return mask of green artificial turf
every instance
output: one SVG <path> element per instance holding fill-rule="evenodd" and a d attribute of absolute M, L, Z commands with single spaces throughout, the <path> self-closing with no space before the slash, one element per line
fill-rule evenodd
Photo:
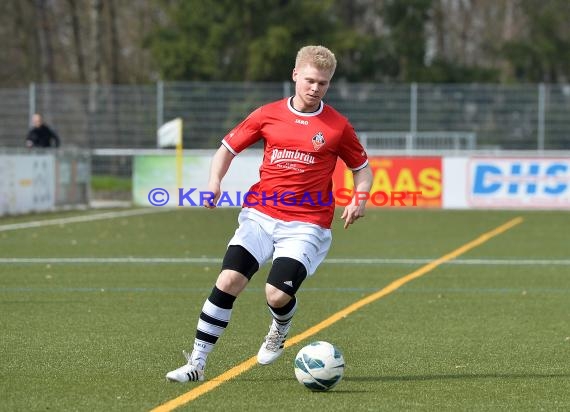
<path fill-rule="evenodd" d="M 524 222 L 458 257 L 458 262 L 445 263 L 290 348 L 272 366 L 255 366 L 183 406 L 179 410 L 378 411 L 410 410 L 457 411 L 570 411 L 570 214 L 566 212 L 468 211 L 417 210 L 373 210 L 348 230 L 343 230 L 337 215 L 333 231 L 333 244 L 327 260 L 299 291 L 299 309 L 289 336 L 297 335 L 331 315 L 519 215 Z M 0 219 L 0 411 L 134 411 L 149 410 L 183 394 L 198 385 L 167 384 L 164 373 L 183 364 L 182 349 L 191 349 L 197 318 L 215 280 L 226 245 L 236 226 L 237 209 L 206 210 L 186 208 L 163 212 L 43 226 L 2 230 L 8 224 L 99 214 L 94 211 Z M 235 304 L 232 321 L 209 360 L 205 376 L 209 381 L 256 354 L 270 323 L 263 291 L 268 266 L 264 266 Z M 329 393 L 312 393 L 296 382 L 292 362 L 299 348 L 313 340 L 331 341 L 343 351 L 346 362 L 345 379 Z"/>

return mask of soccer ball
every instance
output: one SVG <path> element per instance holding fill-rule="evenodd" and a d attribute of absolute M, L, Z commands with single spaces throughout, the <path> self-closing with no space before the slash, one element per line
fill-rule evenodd
<path fill-rule="evenodd" d="M 333 344 L 323 341 L 316 341 L 302 348 L 295 357 L 295 374 L 298 381 L 307 388 L 313 391 L 326 391 L 332 388 L 341 381 L 344 373 L 344 359 L 342 354 Z"/>

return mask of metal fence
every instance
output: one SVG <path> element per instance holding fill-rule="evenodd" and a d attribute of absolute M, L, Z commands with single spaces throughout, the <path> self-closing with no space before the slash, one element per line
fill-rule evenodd
<path fill-rule="evenodd" d="M 289 83 L 159 82 L 151 85 L 106 85 L 32 84 L 26 88 L 0 89 L 0 147 L 23 147 L 32 112 L 40 112 L 61 137 L 63 145 L 84 148 L 156 148 L 156 131 L 159 124 L 180 116 L 184 121 L 184 148 L 206 149 L 217 147 L 222 137 L 238 122 L 257 106 L 292 94 L 295 86 Z M 476 149 L 533 150 L 570 150 L 570 85 L 424 84 L 397 84 L 349 83 L 338 81 L 333 83 L 325 100 L 350 119 L 357 132 L 378 133 L 399 133 L 404 136 L 415 136 L 424 133 L 467 133 L 476 135 Z"/>
<path fill-rule="evenodd" d="M 366 149 L 393 150 L 401 151 L 403 150 L 409 153 L 419 150 L 443 150 L 447 151 L 451 150 L 457 152 L 466 150 L 471 151 L 476 149 L 476 134 L 469 132 L 386 132 L 377 132 L 359 131 L 359 137 L 360 141 Z"/>

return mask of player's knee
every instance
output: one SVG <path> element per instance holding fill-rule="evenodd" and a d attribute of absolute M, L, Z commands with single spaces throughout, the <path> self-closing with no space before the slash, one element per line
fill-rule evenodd
<path fill-rule="evenodd" d="M 278 289 L 274 286 L 268 283 L 267 283 L 265 288 L 266 298 L 268 305 L 274 308 L 279 308 L 285 306 L 293 297 L 284 292 Z"/>
<path fill-rule="evenodd" d="M 244 276 L 249 280 L 256 273 L 259 268 L 259 264 L 254 256 L 250 252 L 240 245 L 230 245 L 225 254 L 222 264 L 222 271 L 229 270 L 241 273 Z"/>
<path fill-rule="evenodd" d="M 223 269 L 219 275 L 216 282 L 216 287 L 222 291 L 237 297 L 241 291 L 247 286 L 248 280 L 243 274 L 234 270 L 228 269 Z"/>
<path fill-rule="evenodd" d="M 276 307 L 284 305 L 293 297 L 308 274 L 305 267 L 301 262 L 291 258 L 285 257 L 280 257 L 275 259 L 268 276 L 266 290 L 266 296 L 270 305 Z M 278 305 L 271 305 L 273 300 Z M 279 306 L 278 302 L 284 302 Z"/>

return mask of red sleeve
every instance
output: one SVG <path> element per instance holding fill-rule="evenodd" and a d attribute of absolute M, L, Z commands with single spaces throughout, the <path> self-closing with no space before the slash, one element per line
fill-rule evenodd
<path fill-rule="evenodd" d="M 258 108 L 234 128 L 223 138 L 222 143 L 231 152 L 236 155 L 261 139 L 261 124 L 262 108 Z"/>
<path fill-rule="evenodd" d="M 348 168 L 354 171 L 361 169 L 368 164 L 368 159 L 367 154 L 360 142 L 352 125 L 348 122 L 347 122 L 344 129 L 339 150 L 339 157 L 344 161 Z"/>

